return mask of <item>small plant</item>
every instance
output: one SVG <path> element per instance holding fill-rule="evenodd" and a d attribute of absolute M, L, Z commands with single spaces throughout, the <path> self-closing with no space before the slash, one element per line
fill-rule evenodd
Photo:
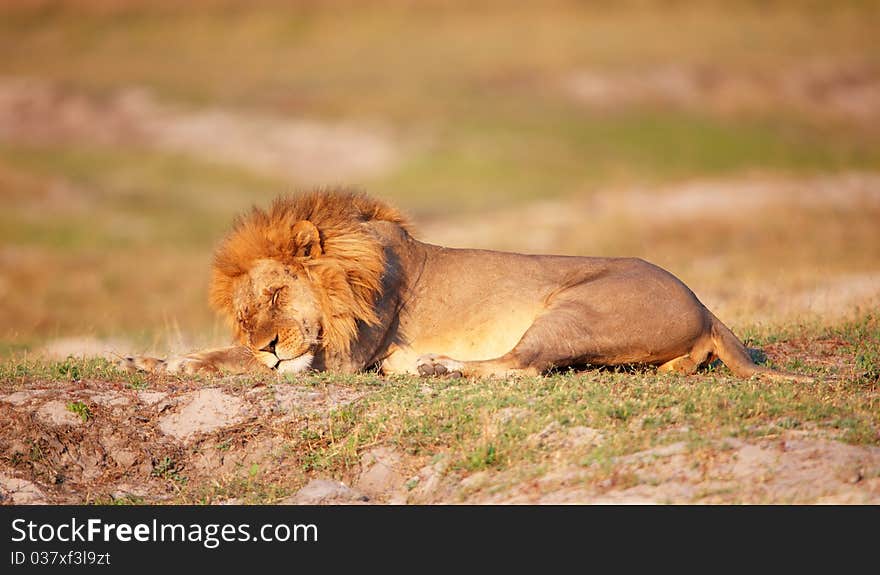
<path fill-rule="evenodd" d="M 802 359 L 798 357 L 788 361 L 786 364 L 786 369 L 793 371 L 798 371 L 806 368 L 807 367 L 805 363 Z"/>
<path fill-rule="evenodd" d="M 489 468 L 498 463 L 498 455 L 496 447 L 491 443 L 476 450 L 469 455 L 466 460 L 466 468 L 473 471 Z"/>
<path fill-rule="evenodd" d="M 796 429 L 801 426 L 801 422 L 797 418 L 791 417 L 785 417 L 780 420 L 777 423 L 778 426 L 783 429 Z"/>
<path fill-rule="evenodd" d="M 89 407 L 84 403 L 80 401 L 74 402 L 68 402 L 66 406 L 67 410 L 79 416 L 84 422 L 88 422 L 92 418 L 92 414 Z"/>
<path fill-rule="evenodd" d="M 43 460 L 44 456 L 41 446 L 36 442 L 32 440 L 30 449 L 29 458 L 31 462 L 38 462 Z"/>
<path fill-rule="evenodd" d="M 181 470 L 173 459 L 167 456 L 154 463 L 151 475 L 157 477 L 179 483 L 185 483 L 187 479 L 179 474 Z"/>
<path fill-rule="evenodd" d="M 143 375 L 139 374 L 128 374 L 128 388 L 138 391 L 146 390 L 149 386 L 149 382 Z"/>
<path fill-rule="evenodd" d="M 81 379 L 82 375 L 81 365 L 72 356 L 68 356 L 66 360 L 55 365 L 55 374 L 59 377 L 75 381 Z"/>
<path fill-rule="evenodd" d="M 860 351 L 855 358 L 855 363 L 857 368 L 862 374 L 863 379 L 869 381 L 876 381 L 880 380 L 880 347 L 877 348 L 869 347 Z"/>
<path fill-rule="evenodd" d="M 633 410 L 631 405 L 627 403 L 620 403 L 622 404 L 611 405 L 606 408 L 606 414 L 609 418 L 623 421 L 627 421 L 633 414 Z"/>

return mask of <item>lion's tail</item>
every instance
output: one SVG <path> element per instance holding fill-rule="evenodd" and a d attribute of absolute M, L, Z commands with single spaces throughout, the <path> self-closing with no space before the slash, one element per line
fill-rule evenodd
<path fill-rule="evenodd" d="M 803 383 L 813 382 L 813 378 L 806 376 L 779 371 L 757 365 L 752 359 L 743 343 L 734 335 L 732 331 L 709 311 L 712 323 L 711 336 L 715 353 L 728 368 L 738 377 L 747 378 L 754 376 L 764 379 L 775 381 L 789 381 Z"/>

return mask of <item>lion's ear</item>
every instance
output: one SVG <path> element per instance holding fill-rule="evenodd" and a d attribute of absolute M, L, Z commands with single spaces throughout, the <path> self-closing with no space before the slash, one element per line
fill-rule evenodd
<path fill-rule="evenodd" d="M 295 223 L 291 229 L 291 250 L 296 257 L 311 258 L 321 256 L 322 250 L 319 231 L 313 223 L 307 220 L 302 220 Z"/>

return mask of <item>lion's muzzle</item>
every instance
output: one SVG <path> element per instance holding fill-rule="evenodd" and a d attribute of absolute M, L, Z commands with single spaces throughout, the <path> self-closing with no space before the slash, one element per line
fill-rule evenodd
<path fill-rule="evenodd" d="M 279 373 L 294 374 L 304 372 L 310 368 L 314 357 L 313 353 L 307 353 L 293 359 L 280 361 L 275 368 Z"/>
<path fill-rule="evenodd" d="M 282 360 L 272 352 L 260 351 L 254 354 L 256 359 L 270 369 L 276 370 L 280 373 L 299 373 L 308 370 L 311 366 L 314 359 L 314 354 L 310 352 L 304 353 L 294 358 Z"/>

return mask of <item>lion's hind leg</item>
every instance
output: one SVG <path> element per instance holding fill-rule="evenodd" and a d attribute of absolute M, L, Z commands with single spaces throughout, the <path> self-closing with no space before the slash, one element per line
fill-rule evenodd
<path fill-rule="evenodd" d="M 711 341 L 701 338 L 705 341 L 700 341 L 690 352 L 684 355 L 677 357 L 659 365 L 657 369 L 658 373 L 676 373 L 682 375 L 692 375 L 705 363 L 713 357 Z"/>
<path fill-rule="evenodd" d="M 660 365 L 656 370 L 660 373 L 675 373 L 683 375 L 690 375 L 696 372 L 699 366 L 690 356 L 688 353 L 686 355 L 675 358 Z"/>
<path fill-rule="evenodd" d="M 702 362 L 697 362 L 688 354 L 675 358 L 660 365 L 657 369 L 658 373 L 675 373 L 681 375 L 691 375 L 695 373 L 700 366 Z"/>
<path fill-rule="evenodd" d="M 580 301 L 576 294 L 557 294 L 556 298 L 535 320 L 512 349 L 500 357 L 479 361 L 457 361 L 446 356 L 429 354 L 419 357 L 418 370 L 423 375 L 444 375 L 450 373 L 459 373 L 466 377 L 476 377 L 522 375 L 538 375 L 554 368 L 562 368 L 574 365 L 620 365 L 630 363 L 661 364 L 660 370 L 691 374 L 707 359 L 713 348 L 711 339 L 696 334 L 676 333 L 674 343 L 664 350 L 665 341 L 657 341 L 642 334 L 645 330 L 638 329 L 603 311 L 597 311 L 596 306 L 587 301 Z M 653 348 L 654 352 L 644 351 Z"/>
<path fill-rule="evenodd" d="M 582 360 L 589 360 L 592 356 L 589 351 L 597 347 L 590 320 L 590 309 L 576 302 L 560 300 L 543 311 L 527 329 L 513 349 L 497 358 L 473 361 L 457 361 L 444 355 L 426 354 L 417 359 L 418 371 L 423 375 L 442 375 L 459 373 L 465 377 L 477 377 L 535 376 L 555 367 L 564 367 Z"/>

